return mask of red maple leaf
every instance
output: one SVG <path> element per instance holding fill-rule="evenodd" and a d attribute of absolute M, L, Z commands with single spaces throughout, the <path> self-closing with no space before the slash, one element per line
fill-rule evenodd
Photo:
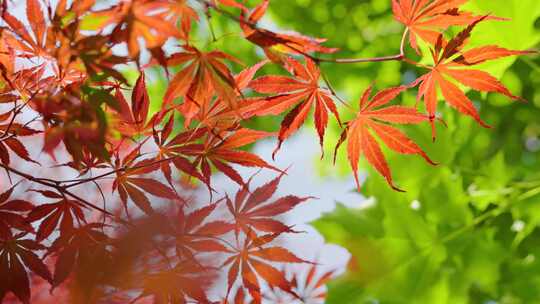
<path fill-rule="evenodd" d="M 27 268 L 37 275 L 41 277 L 49 282 L 53 281 L 49 270 L 40 257 L 33 252 L 46 249 L 46 247 L 30 239 L 22 239 L 27 233 L 22 233 L 6 238 L 0 236 L 0 302 L 2 302 L 7 292 L 11 291 L 22 303 L 29 304 L 31 297 L 30 284 L 27 272 Z"/>
<path fill-rule="evenodd" d="M 109 150 L 105 146 L 106 142 L 107 124 L 101 105 L 106 104 L 110 106 L 115 104 L 115 100 L 108 90 L 90 87 L 84 84 L 74 83 L 59 90 L 55 89 L 51 91 L 42 91 L 31 100 L 30 106 L 40 114 L 44 127 L 45 136 L 43 146 L 43 150 L 55 158 L 54 151 L 57 146 L 63 143 L 75 164 L 79 164 L 83 156 L 83 150 L 86 149 L 102 160 L 110 160 Z"/>
<path fill-rule="evenodd" d="M 16 137 L 23 136 L 33 135 L 40 132 L 31 129 L 25 125 L 21 125 L 15 121 L 17 114 L 13 111 L 10 111 L 0 114 L 0 121 L 7 121 L 7 124 L 0 124 L 0 162 L 6 165 L 10 165 L 11 159 L 9 149 L 22 159 L 27 161 L 37 163 L 31 159 L 28 151 L 22 142 Z M 10 93 L 5 93 L 0 95 L 0 104 L 8 103 L 17 104 L 19 97 Z"/>
<path fill-rule="evenodd" d="M 282 122 L 278 138 L 279 142 L 277 147 L 273 154 L 277 152 L 281 146 L 282 142 L 294 134 L 305 121 L 312 108 L 315 108 L 314 114 L 315 124 L 319 136 L 321 148 L 322 148 L 325 130 L 328 123 L 328 111 L 330 111 L 340 123 L 340 119 L 331 92 L 327 89 L 319 88 L 320 71 L 316 64 L 311 60 L 306 58 L 306 63 L 304 66 L 291 57 L 286 60 L 286 66 L 291 74 L 295 75 L 295 78 L 284 76 L 262 76 L 250 82 L 249 87 L 260 93 L 279 94 L 279 95 L 271 97 L 262 102 L 257 110 L 253 111 L 252 114 L 257 115 L 277 115 L 295 106 L 285 117 Z"/>
<path fill-rule="evenodd" d="M 138 134 L 149 134 L 156 125 L 160 122 L 164 115 L 165 111 L 154 114 L 149 120 L 147 119 L 149 111 L 150 101 L 147 91 L 144 72 L 141 71 L 132 93 L 130 106 L 126 101 L 121 91 L 119 86 L 115 86 L 115 98 L 118 103 L 117 117 L 118 121 L 115 127 L 120 133 L 126 136 L 132 136 Z"/>
<path fill-rule="evenodd" d="M 184 97 L 182 106 L 179 108 L 186 120 L 186 125 L 188 125 L 201 109 L 209 108 L 213 95 L 216 94 L 220 96 L 219 100 L 225 104 L 229 109 L 237 109 L 237 95 L 234 91 L 239 92 L 233 75 L 229 68 L 225 63 L 225 60 L 240 63 L 237 59 L 223 52 L 219 51 L 202 52 L 191 46 L 183 45 L 185 51 L 171 55 L 167 60 L 167 66 L 184 65 L 181 71 L 178 72 L 170 82 L 164 97 L 164 104 L 168 106 L 176 97 Z"/>
<path fill-rule="evenodd" d="M 16 138 L 10 137 L 0 140 L 0 160 L 3 164 L 8 165 L 10 164 L 10 156 L 8 150 L 8 148 L 21 158 L 27 161 L 37 163 L 31 159 L 28 151 L 24 145 Z"/>
<path fill-rule="evenodd" d="M 291 228 L 280 221 L 271 218 L 292 210 L 295 206 L 313 197 L 299 197 L 291 195 L 279 198 L 272 202 L 267 203 L 275 193 L 283 174 L 282 174 L 271 181 L 250 192 L 249 187 L 249 182 L 237 192 L 234 201 L 227 197 L 226 202 L 230 213 L 234 216 L 236 228 L 235 227 L 236 235 L 241 231 L 248 233 L 255 230 L 270 233 L 294 232 Z"/>
<path fill-rule="evenodd" d="M 58 26 L 59 20 L 58 14 L 66 13 L 59 4 L 53 20 L 47 20 L 52 14 L 51 7 L 46 7 L 49 9 L 48 14 L 44 12 L 40 0 L 26 0 L 26 18 L 30 26 L 31 32 L 25 24 L 13 16 L 7 11 L 2 11 L 2 18 L 10 28 L 2 37 L 2 43 L 6 44 L 9 54 L 12 59 L 19 58 L 30 59 L 26 62 L 31 63 L 32 67 L 25 69 L 31 72 L 35 72 L 33 83 L 50 84 L 65 84 L 84 79 L 85 75 L 77 65 L 71 63 L 78 60 L 71 58 L 76 48 L 69 38 L 64 29 Z M 69 20 L 73 22 L 83 13 L 89 8 L 87 4 L 83 4 L 84 1 L 78 1 L 78 4 L 72 4 L 71 11 L 74 15 Z M 45 79 L 40 79 L 41 73 L 46 70 L 54 73 L 54 77 L 50 76 Z M 82 35 L 74 35 L 78 38 Z M 10 63 L 7 67 L 13 67 Z"/>
<path fill-rule="evenodd" d="M 441 32 L 451 26 L 469 25 L 479 18 L 468 12 L 460 11 L 459 7 L 470 0 L 392 0 L 393 13 L 396 20 L 406 26 L 409 32 L 409 44 L 419 53 L 417 40 L 419 38 L 431 44 L 435 44 Z M 487 17 L 490 19 L 503 20 L 505 19 L 494 17 Z"/>
<path fill-rule="evenodd" d="M 216 238 L 234 229 L 234 225 L 220 220 L 213 221 L 203 224 L 205 220 L 215 209 L 219 202 L 217 202 L 196 210 L 186 215 L 183 208 L 180 208 L 173 223 L 173 229 L 172 233 L 176 240 L 175 245 L 177 256 L 181 258 L 195 259 L 194 253 L 207 252 L 229 252 L 229 250 L 219 241 Z"/>
<path fill-rule="evenodd" d="M 236 107 L 235 109 L 231 109 L 227 104 L 221 101 L 219 96 L 213 104 L 209 106 L 200 109 L 197 118 L 201 124 L 211 130 L 215 130 L 217 132 L 237 127 L 241 120 L 246 120 L 255 115 L 255 111 L 260 107 L 261 99 L 257 97 L 249 97 L 243 96 L 241 90 L 246 89 L 258 70 L 269 61 L 264 60 L 245 69 L 236 75 L 234 75 L 234 79 L 236 87 L 235 94 L 237 96 Z"/>
<path fill-rule="evenodd" d="M 358 177 L 358 163 L 361 155 L 364 155 L 366 159 L 387 181 L 392 188 L 398 191 L 402 191 L 394 185 L 389 167 L 376 139 L 372 135 L 373 131 L 384 142 L 387 147 L 396 152 L 404 154 L 417 154 L 421 156 L 430 164 L 434 164 L 422 149 L 402 132 L 390 125 L 390 123 L 407 124 L 416 124 L 430 120 L 426 115 L 419 113 L 416 109 L 402 106 L 389 106 L 381 108 L 392 100 L 403 91 L 407 89 L 406 85 L 394 88 L 388 89 L 382 91 L 377 94 L 370 100 L 369 99 L 372 90 L 372 86 L 366 90 L 360 100 L 360 109 L 355 119 L 347 123 L 345 128 L 335 148 L 336 152 L 343 142 L 348 138 L 347 151 L 348 158 L 356 181 L 358 189 L 360 189 L 360 183 Z"/>
<path fill-rule="evenodd" d="M 62 195 L 55 192 L 35 190 L 48 198 L 58 199 L 53 203 L 44 204 L 34 207 L 28 215 L 27 220 L 30 222 L 41 220 L 39 227 L 36 234 L 36 241 L 41 241 L 51 235 L 57 226 L 59 226 L 60 235 L 64 235 L 71 232 L 74 228 L 74 218 L 79 225 L 86 222 L 83 210 L 80 202 L 66 198 Z"/>
<path fill-rule="evenodd" d="M 143 38 L 148 49 L 160 48 L 168 38 L 171 37 L 186 39 L 191 25 L 191 21 L 198 18 L 196 12 L 183 0 L 179 1 L 165 0 L 161 1 L 141 0 L 135 0 L 133 1 L 122 1 L 116 5 L 106 9 L 92 13 L 87 17 L 101 22 L 92 30 L 100 30 L 112 24 L 116 24 L 111 35 L 115 41 L 123 41 L 127 43 L 129 55 L 133 58 L 139 56 L 140 48 L 138 39 Z M 183 32 L 177 28 L 176 24 L 181 19 Z"/>
<path fill-rule="evenodd" d="M 237 250 L 236 254 L 230 257 L 224 262 L 223 267 L 230 265 L 228 273 L 228 287 L 227 296 L 239 276 L 241 277 L 243 285 L 250 293 L 254 300 L 254 303 L 261 303 L 261 291 L 258 277 L 262 278 L 270 286 L 279 288 L 296 296 L 290 283 L 280 271 L 267 262 L 290 263 L 309 263 L 309 262 L 299 258 L 288 250 L 282 247 L 275 246 L 269 247 L 263 247 L 274 240 L 280 234 L 267 234 L 256 238 L 253 233 L 248 233 L 242 247 Z"/>
<path fill-rule="evenodd" d="M 251 130 L 244 128 L 239 129 L 216 134 L 208 133 L 203 144 L 194 144 L 186 145 L 175 148 L 175 152 L 185 155 L 195 157 L 194 162 L 195 166 L 200 167 L 200 172 L 210 190 L 211 186 L 210 183 L 212 172 L 210 164 L 214 165 L 215 168 L 240 185 L 244 185 L 243 179 L 240 175 L 229 163 L 235 164 L 246 167 L 269 168 L 280 172 L 280 170 L 272 166 L 257 155 L 246 151 L 239 150 L 239 148 L 255 142 L 273 134 L 262 131 Z"/>
<path fill-rule="evenodd" d="M 47 40 L 48 27 L 39 1 L 37 0 L 26 0 L 26 16 L 33 33 L 33 36 L 27 31 L 27 27 L 19 20 L 13 16 L 7 11 L 2 11 L 2 19 L 6 22 L 14 36 L 8 34 L 5 38 L 8 45 L 19 52 L 21 57 L 28 58 L 37 57 L 51 59 L 47 52 L 47 48 L 52 47 L 51 42 Z"/>
<path fill-rule="evenodd" d="M 146 159 L 136 162 L 136 158 L 140 155 L 140 147 L 136 147 L 120 161 L 118 157 L 115 164 L 116 170 L 116 177 L 113 183 L 113 191 L 117 190 L 121 200 L 127 213 L 127 203 L 129 198 L 135 203 L 138 208 L 148 214 L 152 214 L 154 210 L 145 192 L 164 199 L 176 200 L 178 197 L 174 190 L 154 178 L 142 177 L 139 175 L 147 174 L 159 169 L 159 164 L 153 159 Z"/>
<path fill-rule="evenodd" d="M 417 100 L 424 99 L 425 106 L 433 126 L 438 99 L 437 92 L 439 88 L 445 101 L 460 112 L 471 117 L 484 127 L 490 127 L 482 121 L 478 112 L 472 102 L 456 84 L 456 82 L 481 92 L 496 92 L 515 100 L 522 99 L 513 95 L 502 83 L 493 76 L 486 72 L 469 67 L 488 61 L 509 56 L 527 54 L 532 53 L 527 51 L 514 51 L 491 45 L 475 48 L 465 51 L 463 49 L 474 27 L 486 18 L 480 17 L 474 22 L 448 42 L 444 42 L 441 35 L 432 52 L 433 66 L 429 67 L 430 71 L 416 80 L 415 83 L 420 83 Z M 435 131 L 433 127 L 433 136 L 435 139 Z"/>
<path fill-rule="evenodd" d="M 197 303 L 211 303 L 206 296 L 206 291 L 211 283 L 212 279 L 210 270 L 204 267 L 192 260 L 185 260 L 178 263 L 170 269 L 165 270 L 145 275 L 143 279 L 143 292 L 131 303 L 135 303 L 139 299 L 153 295 L 155 303 L 190 303 L 191 299 L 197 301 Z"/>
<path fill-rule="evenodd" d="M 83 265 L 86 260 L 94 261 L 99 260 L 104 255 L 108 255 L 108 251 L 106 250 L 106 246 L 111 244 L 110 239 L 103 231 L 104 225 L 100 223 L 88 223 L 71 230 L 67 233 L 62 235 L 53 242 L 46 255 L 52 254 L 56 255 L 55 268 L 52 281 L 53 287 L 57 287 L 67 279 L 71 273 L 75 270 L 77 266 Z"/>
<path fill-rule="evenodd" d="M 193 144 L 207 134 L 207 128 L 201 128 L 193 130 L 189 130 L 178 134 L 171 138 L 171 134 L 173 130 L 174 119 L 174 115 L 171 115 L 168 121 L 160 132 L 154 132 L 154 140 L 159 149 L 155 161 L 160 163 L 160 168 L 168 182 L 172 185 L 172 173 L 170 165 L 174 165 L 179 170 L 204 182 L 203 176 L 198 173 L 196 166 L 187 158 L 187 155 L 182 155 L 182 146 Z"/>
<path fill-rule="evenodd" d="M 314 264 L 309 266 L 307 274 L 303 275 L 299 272 L 292 273 L 291 283 L 302 300 L 307 303 L 324 303 L 327 293 L 324 286 L 335 277 L 336 271 L 332 270 L 321 272 L 319 270 L 321 266 Z"/>
<path fill-rule="evenodd" d="M 9 239 L 12 235 L 11 229 L 14 228 L 24 232 L 33 232 L 33 228 L 27 221 L 21 213 L 25 213 L 33 209 L 34 205 L 28 201 L 17 199 L 8 200 L 15 189 L 15 185 L 4 192 L 0 194 L 0 238 Z"/>

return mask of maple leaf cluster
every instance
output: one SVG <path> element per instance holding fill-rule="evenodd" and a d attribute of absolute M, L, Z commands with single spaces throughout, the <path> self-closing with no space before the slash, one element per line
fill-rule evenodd
<path fill-rule="evenodd" d="M 298 232 L 279 217 L 312 198 L 289 195 L 274 199 L 279 183 L 287 173 L 246 148 L 264 139 L 277 136 L 274 158 L 284 142 L 299 130 L 312 115 L 322 149 L 330 118 L 343 129 L 335 151 L 347 140 L 347 155 L 359 189 L 358 164 L 362 156 L 398 192 L 380 143 L 399 154 L 416 154 L 435 165 L 421 147 L 394 125 L 428 123 L 435 131 L 438 98 L 487 128 L 462 86 L 481 92 L 494 92 L 519 100 L 493 76 L 473 66 L 499 58 L 530 53 L 492 45 L 467 48 L 469 37 L 478 23 L 502 18 L 472 14 L 459 9 L 468 0 L 391 0 L 395 19 L 405 26 L 400 55 L 376 58 L 336 59 L 325 57 L 339 50 L 321 45 L 326 40 L 295 33 L 279 33 L 258 26 L 271 1 L 263 0 L 253 10 L 234 0 L 123 0 L 104 8 L 93 0 L 73 1 L 60 0 L 53 8 L 49 1 L 25 0 L 25 18 L 13 15 L 14 3 L 2 1 L 0 36 L 0 166 L 5 172 L 0 183 L 4 192 L 0 196 L 0 299 L 14 297 L 24 303 L 30 303 L 35 290 L 51 288 L 51 292 L 64 293 L 71 303 L 189 303 L 260 303 L 264 300 L 319 304 L 325 297 L 324 285 L 335 273 L 331 271 L 317 275 L 319 266 L 280 245 L 278 238 Z M 325 77 L 320 64 L 374 62 L 398 59 L 428 70 L 413 83 L 382 90 L 372 97 L 372 86 L 363 93 L 357 110 L 340 98 Z M 202 14 L 219 13 L 238 23 L 245 39 L 263 50 L 267 58 L 248 67 L 234 56 L 217 49 L 205 49 L 194 42 L 192 29 Z M 148 92 L 147 79 L 150 69 L 160 69 L 170 80 L 157 109 Z M 238 171 L 238 166 L 275 171 L 277 177 L 256 189 Z M 283 114 L 280 130 L 269 132 L 244 127 L 249 119 Z M 421 41 L 431 49 L 432 66 L 421 65 L 404 56 L 406 37 L 409 45 L 419 53 Z M 234 196 L 224 195 L 211 177 L 220 171 L 240 188 Z M 389 104 L 401 94 L 415 88 L 424 108 Z M 212 200 L 205 205 L 190 196 L 194 187 L 205 187 Z M 301 276 L 277 265 L 301 264 L 309 268 L 306 276 Z M 259 75 L 265 65 L 279 65 L 287 75 Z M 127 66 L 138 70 L 138 78 L 132 87 L 122 71 Z M 35 151 L 45 151 L 52 169 L 41 175 L 46 162 Z M 455 26 L 464 27 L 457 35 L 448 38 L 445 29 Z M 356 111 L 352 121 L 342 122 L 343 111 Z M 217 296 L 210 293 L 212 286 L 222 286 L 222 293 Z M 180 46 L 173 51 L 165 46 L 172 40 Z"/>

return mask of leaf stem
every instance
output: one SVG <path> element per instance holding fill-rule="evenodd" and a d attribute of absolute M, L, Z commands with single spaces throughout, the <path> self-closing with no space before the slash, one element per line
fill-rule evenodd
<path fill-rule="evenodd" d="M 345 106 L 350 109 L 352 109 L 352 107 L 343 99 L 337 94 L 326 75 L 323 71 L 321 71 L 321 75 L 328 89 L 333 96 L 336 97 L 337 100 Z"/>

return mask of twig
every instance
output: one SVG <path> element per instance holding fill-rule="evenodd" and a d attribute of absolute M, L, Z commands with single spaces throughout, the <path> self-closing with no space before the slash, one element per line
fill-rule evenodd
<path fill-rule="evenodd" d="M 57 190 L 61 193 L 69 196 L 79 201 L 83 205 L 92 209 L 94 209 L 114 218 L 116 218 L 116 216 L 104 209 L 93 204 L 73 193 L 69 191 L 63 186 L 58 182 L 52 182 L 46 181 L 40 178 L 37 178 L 31 175 L 18 170 L 1 163 L 0 162 L 0 167 L 4 168 L 5 170 L 22 177 L 28 180 L 42 185 L 48 187 L 53 188 Z"/>
<path fill-rule="evenodd" d="M 351 64 L 354 63 L 377 62 L 388 61 L 399 61 L 403 60 L 405 56 L 404 53 L 405 38 L 408 33 L 408 29 L 406 29 L 403 34 L 400 49 L 400 54 L 395 55 L 378 57 L 358 58 L 338 58 L 334 59 L 322 58 L 311 55 L 294 47 L 290 45 L 286 45 L 287 47 L 312 60 L 316 62 L 325 63 Z M 259 27 L 255 24 L 242 19 L 235 15 L 227 11 L 220 8 L 216 5 L 205 0 L 195 0 L 200 3 L 206 7 L 211 8 L 223 15 L 239 23 L 245 24 L 256 31 Z M 259 31 L 259 34 L 267 36 L 269 38 L 275 38 L 264 31 Z"/>

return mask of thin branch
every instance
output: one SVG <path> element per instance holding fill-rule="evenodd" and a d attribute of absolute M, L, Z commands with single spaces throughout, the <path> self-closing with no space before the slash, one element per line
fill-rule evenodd
<path fill-rule="evenodd" d="M 13 114 L 9 122 L 7 128 L 2 132 L 4 133 L 0 138 L 4 137 L 9 136 L 10 129 L 11 129 L 14 123 L 16 118 L 28 104 L 37 94 L 37 91 L 31 95 L 29 99 L 24 102 L 21 106 L 17 107 L 16 101 L 14 101 L 15 104 L 13 110 L 12 108 Z"/>
<path fill-rule="evenodd" d="M 0 167 L 4 168 L 5 170 L 14 174 L 22 177 L 32 182 L 38 183 L 38 184 L 55 189 L 61 193 L 69 196 L 79 201 L 83 205 L 89 208 L 94 209 L 114 218 L 118 218 L 115 215 L 100 207 L 96 206 L 93 204 L 73 193 L 69 191 L 63 186 L 57 182 L 56 183 L 52 182 L 46 181 L 40 178 L 37 178 L 29 174 L 23 172 L 16 169 L 0 163 Z"/>
<path fill-rule="evenodd" d="M 379 57 L 357 58 L 339 58 L 335 59 L 319 58 L 315 58 L 316 61 L 323 63 L 329 63 L 346 64 L 361 63 L 372 62 L 395 61 L 399 61 L 403 59 L 405 55 L 399 54 L 397 55 Z"/>
<path fill-rule="evenodd" d="M 285 44 L 287 47 L 304 56 L 316 62 L 323 63 L 351 64 L 354 63 L 377 62 L 390 61 L 402 61 L 405 57 L 404 53 L 405 39 L 408 33 L 408 29 L 405 29 L 404 34 L 403 32 L 400 48 L 400 53 L 396 55 L 378 57 L 364 58 L 338 58 L 334 59 L 322 58 L 311 55 L 292 46 L 287 44 Z M 227 11 L 220 8 L 216 5 L 205 0 L 195 0 L 200 3 L 206 7 L 214 9 L 217 12 L 239 23 L 242 23 L 247 25 L 254 30 L 259 29 L 257 25 L 244 20 L 233 14 Z M 266 36 L 269 38 L 275 38 L 264 31 L 259 31 L 258 33 Z"/>
<path fill-rule="evenodd" d="M 61 181 L 60 183 L 74 183 L 64 186 L 64 188 L 71 188 L 85 183 L 94 181 L 114 174 L 132 170 L 144 169 L 145 168 L 156 165 L 173 160 L 177 157 L 181 156 L 172 156 L 174 157 L 165 158 L 149 163 L 131 167 L 127 166 L 120 168 L 92 177 L 82 179 L 65 181 Z"/>
<path fill-rule="evenodd" d="M 408 27 L 403 32 L 400 44 L 400 53 L 396 55 L 378 57 L 358 58 L 331 59 L 319 58 L 318 59 L 319 62 L 335 63 L 342 64 L 360 63 L 371 62 L 395 61 L 400 61 L 405 59 L 405 55 L 404 51 L 406 38 L 408 34 Z"/>

